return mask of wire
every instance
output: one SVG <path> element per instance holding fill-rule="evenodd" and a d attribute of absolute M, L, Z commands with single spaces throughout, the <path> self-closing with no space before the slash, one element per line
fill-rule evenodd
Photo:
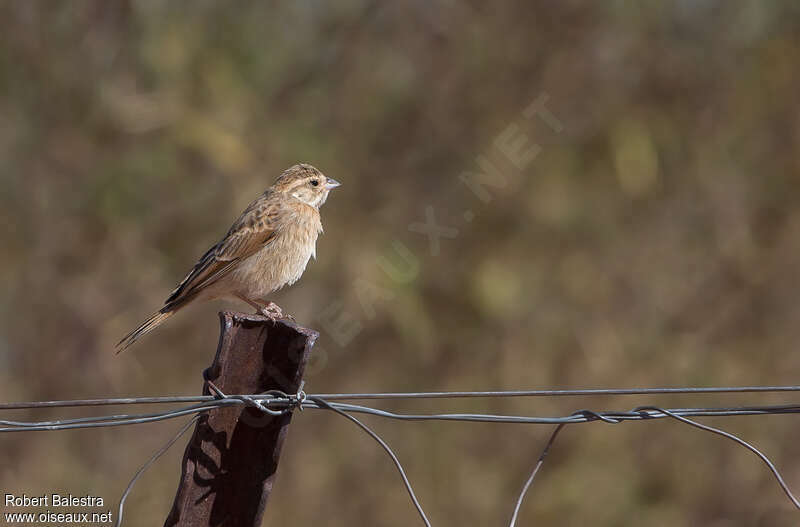
<path fill-rule="evenodd" d="M 307 396 L 305 401 L 298 405 L 295 396 L 265 398 L 256 396 L 238 395 L 229 395 L 209 402 L 161 412 L 142 414 L 123 414 L 48 421 L 18 421 L 0 420 L 0 432 L 51 431 L 71 429 L 134 425 L 160 421 L 206 411 L 225 406 L 252 406 L 251 398 L 262 402 L 268 408 L 273 407 L 286 409 L 296 407 L 307 409 L 328 409 L 320 406 L 317 400 L 325 400 L 318 396 Z M 588 422 L 600 420 L 637 421 L 669 416 L 656 411 L 649 412 L 627 411 L 578 412 L 565 416 L 550 417 L 536 416 L 456 413 L 452 414 L 406 414 L 358 405 L 331 402 L 329 406 L 346 412 L 368 414 L 403 421 L 451 421 L 556 425 Z M 788 404 L 787 405 L 695 408 L 674 408 L 669 411 L 684 417 L 722 417 L 731 416 L 793 414 L 800 413 L 800 405 Z"/>
<path fill-rule="evenodd" d="M 642 388 L 586 389 L 538 390 L 494 391 L 459 391 L 437 392 L 395 392 L 373 393 L 319 394 L 315 395 L 327 400 L 382 399 L 422 399 L 445 398 L 496 397 L 536 397 L 626 395 L 698 394 L 739 393 L 788 392 L 800 392 L 800 386 L 742 386 L 738 387 L 676 387 Z"/>
<path fill-rule="evenodd" d="M 551 435 L 545 447 L 528 479 L 526 481 L 516 501 L 509 527 L 515 527 L 521 505 L 527 493 L 551 448 L 560 432 L 566 425 L 564 424 L 559 424 Z"/>
<path fill-rule="evenodd" d="M 800 386 L 781 386 L 699 387 L 624 388 L 601 389 L 531 390 L 497 391 L 406 392 L 348 393 L 324 394 L 313 394 L 313 396 L 328 400 L 406 399 L 462 398 L 479 397 L 531 397 L 644 395 L 684 394 L 761 393 L 800 392 Z M 0 403 L 0 410 L 43 408 L 144 404 L 196 403 L 217 400 L 214 395 L 206 396 L 178 396 L 65 400 Z M 272 396 L 260 394 L 248 396 L 256 400 L 267 399 Z"/>
<path fill-rule="evenodd" d="M 119 503 L 117 520 L 114 527 L 121 527 L 123 519 L 124 505 L 127 498 L 133 487 L 143 473 L 181 437 L 186 433 L 193 424 L 199 420 L 200 416 L 199 414 L 191 419 L 163 446 L 157 451 L 151 457 L 136 473 L 131 480 L 122 495 Z"/>
<path fill-rule="evenodd" d="M 426 526 L 432 527 L 422 508 L 414 492 L 403 468 L 397 457 L 388 444 L 373 431 L 359 420 L 353 416 L 335 407 L 318 397 L 314 397 L 312 400 L 322 407 L 345 417 L 353 422 L 379 443 L 391 458 L 399 472 L 402 478 L 407 491 L 413 503 Z"/>
<path fill-rule="evenodd" d="M 289 409 L 294 407 L 320 409 L 319 400 L 325 400 L 318 396 L 307 396 L 304 401 L 298 402 L 296 396 L 227 395 L 205 403 L 155 413 L 110 415 L 50 421 L 18 421 L 0 420 L 0 432 L 26 432 L 64 430 L 113 426 L 121 426 L 150 423 L 206 411 L 225 406 L 255 406 L 271 412 L 270 408 Z M 455 414 L 406 414 L 359 405 L 331 402 L 329 406 L 345 412 L 368 414 L 403 421 L 457 421 L 495 423 L 541 424 L 549 425 L 583 423 L 599 420 L 638 421 L 668 417 L 668 415 L 655 411 L 647 413 L 634 410 L 628 411 L 578 412 L 565 416 L 555 417 L 459 413 Z M 800 414 L 800 405 L 786 403 L 785 405 L 706 408 L 673 408 L 669 412 L 685 417 L 726 417 L 752 415 Z M 254 405 L 253 400 L 260 402 Z"/>
<path fill-rule="evenodd" d="M 771 471 L 786 495 L 792 502 L 795 507 L 800 511 L 800 503 L 790 490 L 779 472 L 772 462 L 761 452 L 754 446 L 731 433 L 706 425 L 691 420 L 666 410 L 650 406 L 652 407 L 640 407 L 639 410 L 646 411 L 658 411 L 672 418 L 702 430 L 710 432 L 727 438 L 743 446 L 757 455 L 767 466 Z"/>

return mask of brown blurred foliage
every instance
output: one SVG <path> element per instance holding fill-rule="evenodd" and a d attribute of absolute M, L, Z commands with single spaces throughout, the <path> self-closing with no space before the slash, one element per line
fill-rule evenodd
<path fill-rule="evenodd" d="M 720 1 L 630 2 L 314 2 L 18 1 L 0 2 L 0 213 L 4 259 L 0 263 L 0 400 L 197 393 L 216 346 L 218 304 L 184 312 L 121 357 L 112 353 L 114 342 L 157 306 L 201 253 L 221 236 L 244 206 L 291 164 L 308 161 L 343 183 L 322 210 L 326 232 L 302 281 L 273 298 L 302 323 L 322 331 L 308 384 L 309 392 L 763 384 L 798 384 L 800 315 L 793 279 L 800 263 L 800 71 L 800 10 L 796 2 Z M 564 432 L 524 506 L 523 525 L 788 525 L 795 517 L 767 470 L 742 448 L 673 422 L 576 426 Z M 469 424 L 406 424 L 369 420 L 403 459 L 421 500 L 436 525 L 502 525 L 548 433 L 548 427 Z M 295 418 L 265 523 L 277 525 L 416 525 L 417 518 L 388 459 L 366 436 L 336 416 L 309 411 Z M 98 494 L 115 501 L 136 469 L 180 424 L 172 422 L 119 429 L 0 436 L 0 488 L 6 492 Z M 580 408 L 625 409 L 642 404 L 689 406 L 784 402 L 790 397 L 722 396 L 443 402 L 394 405 L 408 411 L 481 411 L 560 415 Z M 756 417 L 713 421 L 764 448 L 800 490 L 800 446 L 794 417 Z M 176 447 L 139 482 L 128 504 L 130 525 L 158 525 L 168 512 L 177 482 L 182 447 Z M 509 182 L 485 205 L 458 180 L 482 154 L 491 155 Z M 510 125 L 542 150 L 523 171 L 500 159 L 492 142 Z M 440 223 L 460 230 L 433 256 L 427 238 L 407 228 L 422 220 L 429 205 Z M 392 280 L 380 267 L 381 258 L 396 259 L 397 241 L 412 251 L 420 270 L 407 281 Z M 523 120 L 520 113 L 542 93 L 565 128 L 558 135 L 539 119 Z M 62 411 L 14 414 L 28 419 L 72 415 Z M 343 338 L 335 320 L 348 322 L 352 338 Z"/>

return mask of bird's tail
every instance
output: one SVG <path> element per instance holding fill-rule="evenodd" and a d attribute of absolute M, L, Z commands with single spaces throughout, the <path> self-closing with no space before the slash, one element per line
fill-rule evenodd
<path fill-rule="evenodd" d="M 122 352 L 136 342 L 139 338 L 153 330 L 170 317 L 177 311 L 177 307 L 173 306 L 166 306 L 151 315 L 142 324 L 122 338 L 116 346 L 117 354 Z"/>

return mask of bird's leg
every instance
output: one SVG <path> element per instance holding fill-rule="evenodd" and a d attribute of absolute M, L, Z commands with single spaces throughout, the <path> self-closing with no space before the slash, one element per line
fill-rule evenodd
<path fill-rule="evenodd" d="M 256 314 L 260 314 L 274 321 L 281 320 L 279 319 L 287 318 L 293 321 L 295 319 L 290 315 L 284 315 L 281 308 L 274 302 L 270 301 L 265 304 L 238 294 L 236 296 L 241 300 L 247 303 L 251 306 L 256 309 Z"/>
<path fill-rule="evenodd" d="M 238 294 L 234 294 L 238 299 L 248 304 L 256 310 L 256 314 L 262 314 L 262 310 L 264 307 L 264 305 L 252 300 L 245 296 Z"/>

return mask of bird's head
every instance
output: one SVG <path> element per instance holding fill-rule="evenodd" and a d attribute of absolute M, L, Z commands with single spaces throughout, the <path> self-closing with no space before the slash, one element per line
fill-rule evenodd
<path fill-rule="evenodd" d="M 284 171 L 273 186 L 274 190 L 285 193 L 300 201 L 318 209 L 325 203 L 330 190 L 339 186 L 339 182 L 322 174 L 318 169 L 308 164 L 297 164 Z"/>

